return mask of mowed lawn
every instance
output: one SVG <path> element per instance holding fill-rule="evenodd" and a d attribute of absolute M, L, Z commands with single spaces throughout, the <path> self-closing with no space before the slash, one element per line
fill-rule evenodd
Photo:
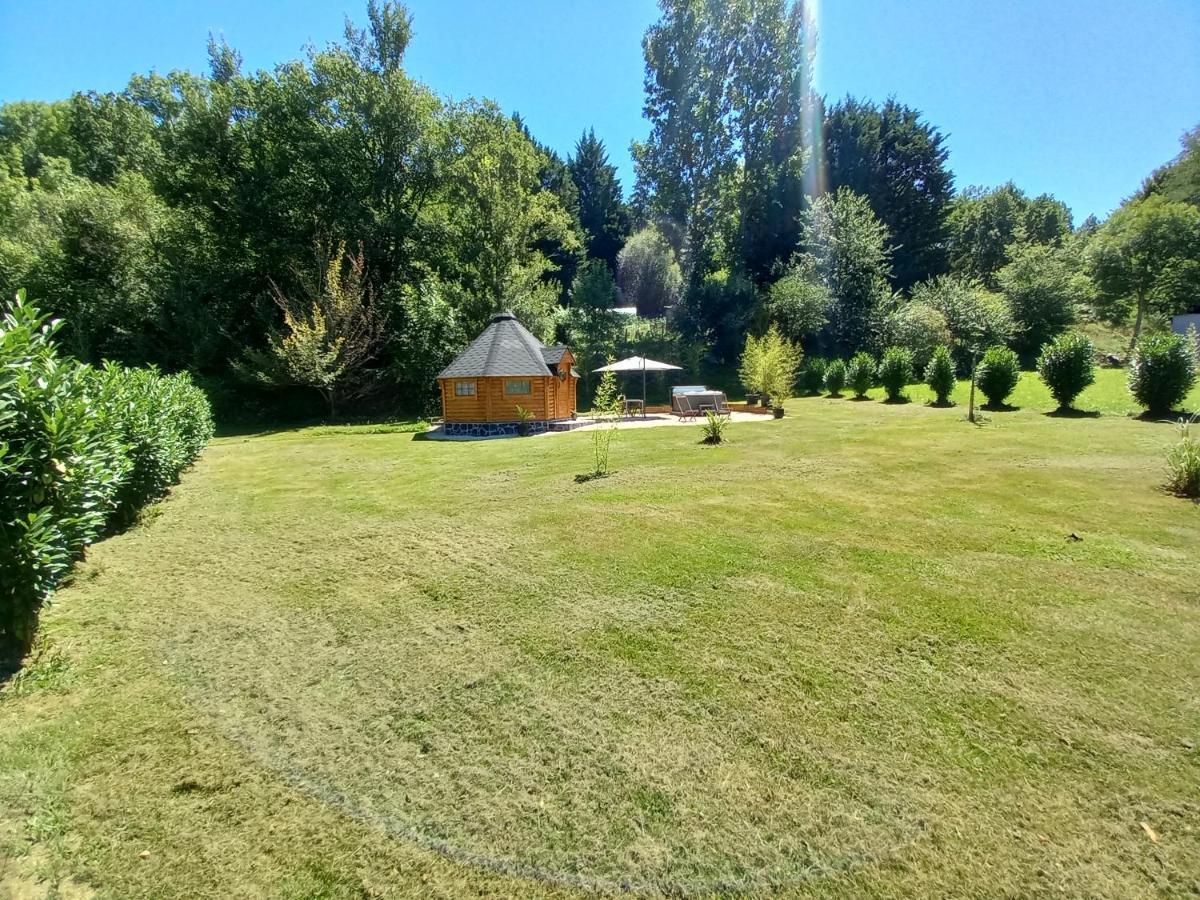
<path fill-rule="evenodd" d="M 1107 372 L 1079 403 L 1103 416 L 1054 418 L 1046 392 L 1028 375 L 1009 410 L 968 425 L 963 410 L 901 405 L 818 398 L 792 400 L 786 420 L 732 425 L 727 446 L 701 447 L 691 426 L 622 431 L 613 447 L 613 476 L 576 485 L 592 461 L 587 433 L 472 443 L 432 442 L 390 427 L 317 428 L 218 439 L 144 524 L 95 547 L 43 618 L 44 647 L 38 660 L 0 695 L 0 889 L 22 896 L 207 897 L 573 896 L 586 890 L 707 893 L 768 889 L 810 896 L 1186 896 L 1200 890 L 1200 506 L 1163 493 L 1163 451 L 1175 429 L 1129 417 L 1120 372 Z"/>

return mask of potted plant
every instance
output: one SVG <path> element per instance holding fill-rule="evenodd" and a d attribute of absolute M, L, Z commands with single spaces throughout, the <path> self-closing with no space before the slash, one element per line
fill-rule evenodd
<path fill-rule="evenodd" d="M 517 432 L 518 436 L 529 436 L 531 432 L 531 423 L 534 418 L 534 413 L 518 404 L 515 409 L 518 420 L 517 425 Z"/>
<path fill-rule="evenodd" d="M 754 407 L 761 401 L 765 406 L 766 400 L 764 393 L 764 339 L 751 335 L 747 335 L 745 347 L 740 359 L 738 373 L 741 381 L 746 390 L 746 401 L 747 407 Z"/>
<path fill-rule="evenodd" d="M 772 405 L 774 418 L 784 417 L 784 401 L 790 396 L 795 383 L 802 356 L 799 345 L 783 337 L 773 325 L 761 340 L 763 359 L 762 369 L 765 394 L 774 401 Z"/>

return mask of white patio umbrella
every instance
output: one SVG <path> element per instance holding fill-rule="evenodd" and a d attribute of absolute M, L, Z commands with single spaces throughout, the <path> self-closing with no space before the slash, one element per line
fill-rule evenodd
<path fill-rule="evenodd" d="M 658 371 L 681 370 L 682 367 L 638 356 L 634 356 L 593 370 L 595 372 L 631 372 L 638 371 L 642 372 L 643 392 L 642 403 L 643 415 L 645 412 L 646 388 L 646 371 Z"/>

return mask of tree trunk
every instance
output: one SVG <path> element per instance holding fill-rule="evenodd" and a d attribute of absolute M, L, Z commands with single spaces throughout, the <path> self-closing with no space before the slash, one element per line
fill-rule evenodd
<path fill-rule="evenodd" d="M 1137 309 L 1132 339 L 1129 347 L 1131 354 L 1139 338 L 1143 323 L 1145 302 L 1143 297 L 1140 293 L 1137 297 Z"/>
<path fill-rule="evenodd" d="M 973 353 L 972 364 L 969 401 L 968 421 L 975 424 L 975 396 L 977 377 L 978 352 Z"/>

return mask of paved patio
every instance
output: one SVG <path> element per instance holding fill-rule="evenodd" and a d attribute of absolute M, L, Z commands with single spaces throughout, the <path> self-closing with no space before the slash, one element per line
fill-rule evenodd
<path fill-rule="evenodd" d="M 703 417 L 680 420 L 675 414 L 651 411 L 644 417 L 638 415 L 623 417 L 617 424 L 617 429 L 645 428 L 667 426 L 684 426 L 696 428 L 704 421 Z M 602 425 L 601 421 L 581 415 L 566 431 L 547 431 L 528 436 L 532 438 L 538 438 L 573 432 L 594 430 Z M 468 436 L 446 435 L 440 423 L 424 434 L 425 438 L 435 440 L 473 441 L 484 440 L 511 439 L 511 436 Z M 773 417 L 769 412 L 757 413 L 734 410 L 728 416 L 733 423 L 773 421 Z"/>

